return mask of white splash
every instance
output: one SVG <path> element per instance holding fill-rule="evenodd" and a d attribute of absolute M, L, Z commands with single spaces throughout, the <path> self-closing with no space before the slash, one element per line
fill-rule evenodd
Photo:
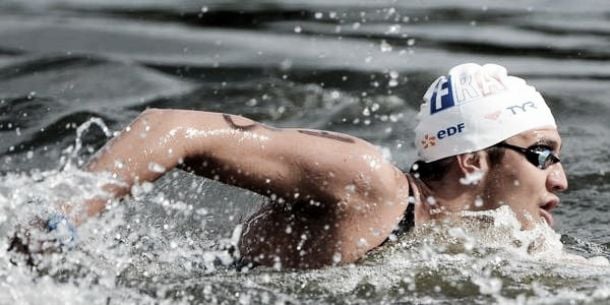
<path fill-rule="evenodd" d="M 82 165 L 83 161 L 78 159 L 78 154 L 82 148 L 82 137 L 84 133 L 90 129 L 90 127 L 94 125 L 100 128 L 107 137 L 111 137 L 112 133 L 101 118 L 93 117 L 77 127 L 76 133 L 75 144 L 65 149 L 66 156 L 62 156 L 60 163 L 64 163 L 64 169 L 69 169 L 73 166 L 75 161 L 78 166 Z"/>
<path fill-rule="evenodd" d="M 459 182 L 464 185 L 471 185 L 478 184 L 480 181 L 484 176 L 485 172 L 483 171 L 476 171 L 472 173 L 468 173 L 466 176 L 459 179 Z"/>
<path fill-rule="evenodd" d="M 432 226 L 424 226 L 415 230 L 415 237 L 430 241 L 439 249 L 460 249 L 468 253 L 485 249 L 493 249 L 506 251 L 513 257 L 518 257 L 522 259 L 539 261 L 584 264 L 594 266 L 609 266 L 608 259 L 600 256 L 588 258 L 566 252 L 560 239 L 561 235 L 556 232 L 542 220 L 532 230 L 522 230 L 521 224 L 512 210 L 507 206 L 502 206 L 494 210 L 476 211 L 465 211 L 461 213 L 461 220 Z"/>

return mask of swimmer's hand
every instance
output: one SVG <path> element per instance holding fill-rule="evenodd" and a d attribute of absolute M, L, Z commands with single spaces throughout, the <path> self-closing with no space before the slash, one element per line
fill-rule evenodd
<path fill-rule="evenodd" d="M 76 243 L 76 228 L 64 214 L 53 214 L 45 220 L 38 217 L 33 219 L 25 226 L 18 225 L 12 237 L 10 238 L 8 251 L 19 253 L 24 255 L 26 264 L 33 267 L 37 265 L 38 258 L 42 255 L 62 252 L 66 249 L 72 248 Z M 12 263 L 17 264 L 13 259 Z"/>

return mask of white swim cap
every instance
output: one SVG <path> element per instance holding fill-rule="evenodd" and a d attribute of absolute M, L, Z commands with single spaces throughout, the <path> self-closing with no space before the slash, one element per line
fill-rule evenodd
<path fill-rule="evenodd" d="M 508 138 L 528 130 L 544 127 L 556 127 L 554 117 L 541 95 L 521 78 L 508 76 L 505 68 L 495 64 L 486 64 L 482 66 L 472 63 L 467 63 L 452 68 L 446 76 L 442 76 L 433 82 L 424 96 L 419 115 L 415 141 L 420 159 L 426 162 L 431 162 L 447 157 L 481 150 L 494 145 Z"/>

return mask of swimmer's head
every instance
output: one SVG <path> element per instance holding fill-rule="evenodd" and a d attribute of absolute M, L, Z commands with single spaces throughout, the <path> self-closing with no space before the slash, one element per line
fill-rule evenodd
<path fill-rule="evenodd" d="M 425 162 L 431 162 L 455 155 L 473 152 L 490 147 L 522 132 L 538 128 L 556 128 L 555 120 L 543 98 L 534 87 L 528 85 L 523 79 L 508 75 L 504 67 L 494 64 L 486 64 L 482 66 L 472 63 L 467 63 L 451 68 L 447 76 L 438 77 L 425 93 L 418 117 L 415 142 L 420 159 Z"/>
<path fill-rule="evenodd" d="M 550 226 L 554 222 L 550 211 L 560 202 L 557 193 L 567 189 L 567 179 L 559 158 L 561 146 L 561 141 L 553 115 L 541 95 L 521 78 L 507 75 L 505 67 L 493 64 L 479 65 L 470 63 L 453 67 L 446 76 L 439 77 L 427 91 L 418 117 L 419 121 L 416 130 L 416 143 L 420 159 L 413 167 L 413 173 L 428 185 L 441 200 L 436 202 L 442 211 L 455 212 L 467 210 L 488 210 L 508 204 L 524 228 L 531 228 L 545 220 Z"/>

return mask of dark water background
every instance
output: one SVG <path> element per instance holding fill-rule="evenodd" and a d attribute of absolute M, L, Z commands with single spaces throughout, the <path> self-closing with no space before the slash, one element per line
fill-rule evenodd
<path fill-rule="evenodd" d="M 196 109 L 240 114 L 272 125 L 326 129 L 357 135 L 388 150 L 396 164 L 405 169 L 416 159 L 412 132 L 421 97 L 429 83 L 452 66 L 463 62 L 498 63 L 507 67 L 510 73 L 525 78 L 542 92 L 556 116 L 564 143 L 562 157 L 570 185 L 557 212 L 556 230 L 568 251 L 587 257 L 599 255 L 610 259 L 610 157 L 607 150 L 610 144 L 610 1 L 516 1 L 509 3 L 478 1 L 167 1 L 6 0 L 0 3 L 0 149 L 1 195 L 39 191 L 43 198 L 52 192 L 50 187 L 34 187 L 39 175 L 58 170 L 75 140 L 77 127 L 93 117 L 101 118 L 112 132 L 119 130 L 148 107 Z M 9 264 L 0 266 L 1 304 L 67 303 L 80 304 L 260 303 L 435 304 L 519 304 L 610 303 L 610 272 L 608 267 L 584 268 L 525 263 L 506 269 L 492 269 L 482 281 L 497 277 L 504 283 L 502 290 L 487 294 L 475 276 L 460 274 L 461 264 L 445 262 L 442 268 L 423 269 L 414 274 L 400 269 L 373 264 L 316 272 L 256 272 L 245 275 L 210 270 L 218 240 L 230 240 L 232 230 L 258 197 L 175 171 L 156 184 L 152 195 L 111 212 L 84 228 L 85 249 L 57 258 L 64 263 L 43 276 Z M 83 133 L 83 159 L 108 140 L 95 126 Z M 9 234 L 10 215 L 18 214 L 26 199 L 2 201 L 2 235 Z M 95 230 L 95 225 L 105 225 L 101 233 Z M 65 264 L 80 264 L 78 270 Z"/>

